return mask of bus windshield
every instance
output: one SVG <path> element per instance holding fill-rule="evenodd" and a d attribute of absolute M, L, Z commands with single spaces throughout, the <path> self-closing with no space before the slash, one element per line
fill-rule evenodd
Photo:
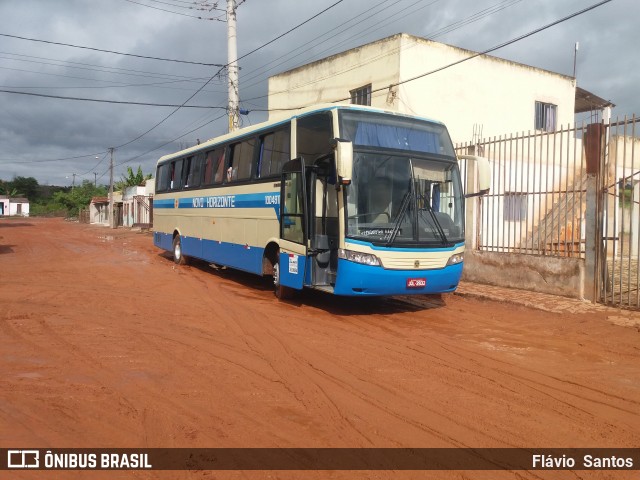
<path fill-rule="evenodd" d="M 346 189 L 347 217 L 347 236 L 381 246 L 395 246 L 399 247 L 424 246 L 440 247 L 451 246 L 464 241 L 463 200 L 459 171 L 452 145 L 446 129 L 443 125 L 399 116 L 382 115 L 372 112 L 347 111 L 341 113 L 341 135 L 354 143 L 352 182 Z"/>
<path fill-rule="evenodd" d="M 463 212 L 463 199 L 457 163 L 439 161 L 407 155 L 390 155 L 357 151 L 354 154 L 354 165 L 351 185 L 346 188 L 347 206 L 347 236 L 384 246 L 450 246 L 464 241 Z"/>

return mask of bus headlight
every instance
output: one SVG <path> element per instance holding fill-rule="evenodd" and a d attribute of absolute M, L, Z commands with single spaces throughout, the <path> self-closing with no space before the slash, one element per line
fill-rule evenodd
<path fill-rule="evenodd" d="M 456 265 L 462 263 L 464 258 L 464 254 L 462 253 L 458 253 L 460 254 L 455 254 L 450 257 L 446 265 L 448 266 L 452 265 Z"/>
<path fill-rule="evenodd" d="M 338 257 L 356 263 L 373 266 L 381 266 L 380 260 L 377 256 L 370 254 L 353 251 L 345 249 L 338 249 Z"/>

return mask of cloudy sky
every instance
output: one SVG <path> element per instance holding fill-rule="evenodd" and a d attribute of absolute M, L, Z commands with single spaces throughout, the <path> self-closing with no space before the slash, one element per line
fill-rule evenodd
<path fill-rule="evenodd" d="M 209 64 L 227 64 L 225 1 L 161 0 L 0 0 L 0 91 L 0 170 L 0 179 L 8 180 L 15 176 L 34 176 L 41 184 L 70 185 L 74 177 L 108 184 L 108 147 L 115 147 L 116 179 L 130 166 L 151 173 L 159 156 L 226 132 L 226 76 L 216 76 L 187 105 L 212 108 L 182 108 L 167 118 L 176 108 L 115 103 L 102 103 L 24 95 L 5 91 L 112 101 L 182 105 L 218 71 L 217 67 L 134 57 L 60 45 L 65 44 L 144 56 Z M 303 26 L 240 60 L 240 105 L 251 113 L 243 117 L 244 126 L 266 120 L 268 76 L 402 31 L 475 51 L 485 50 L 600 2 L 596 0 L 343 0 Z M 640 113 L 640 55 L 637 47 L 640 43 L 640 2 L 636 0 L 613 0 L 597 8 L 493 53 L 500 57 L 568 75 L 572 75 L 574 46 L 578 40 L 577 78 L 580 86 L 616 104 L 613 117 Z M 245 0 L 238 3 L 238 54 L 242 57 L 334 4 L 338 0 Z"/>

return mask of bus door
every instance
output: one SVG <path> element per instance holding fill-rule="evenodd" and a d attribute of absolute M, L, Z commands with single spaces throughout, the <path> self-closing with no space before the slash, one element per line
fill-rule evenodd
<path fill-rule="evenodd" d="M 306 192 L 306 187 L 304 161 L 299 158 L 290 161 L 283 166 L 281 183 L 280 204 L 280 247 L 279 270 L 279 281 L 281 285 L 296 289 L 302 289 L 304 282 L 306 268 L 307 254 L 308 223 L 307 219 L 308 203 Z"/>
<path fill-rule="evenodd" d="M 321 286 L 330 287 L 334 285 L 337 271 L 339 230 L 337 192 L 336 187 L 336 173 L 334 155 L 330 154 L 321 157 L 315 161 L 312 167 L 307 168 L 307 190 L 309 194 L 309 232 L 310 248 L 308 254 L 310 274 L 310 283 L 315 286 Z"/>

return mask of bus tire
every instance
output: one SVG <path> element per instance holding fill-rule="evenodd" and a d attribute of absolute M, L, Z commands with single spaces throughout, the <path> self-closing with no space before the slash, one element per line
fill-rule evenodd
<path fill-rule="evenodd" d="M 187 265 L 187 259 L 183 253 L 182 250 L 180 236 L 176 234 L 173 241 L 173 254 L 174 262 L 179 265 Z"/>
<path fill-rule="evenodd" d="M 279 263 L 276 259 L 276 261 L 273 265 L 273 273 L 274 289 L 275 295 L 278 299 L 283 300 L 290 299 L 294 297 L 296 291 L 293 288 L 281 285 L 280 280 L 280 272 Z M 275 258 L 279 258 L 279 254 L 278 256 Z"/>

